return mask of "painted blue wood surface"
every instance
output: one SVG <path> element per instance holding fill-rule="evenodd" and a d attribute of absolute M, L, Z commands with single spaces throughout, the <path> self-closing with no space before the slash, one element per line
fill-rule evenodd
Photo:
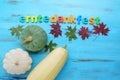
<path fill-rule="evenodd" d="M 96 36 L 93 36 L 88 39 L 84 40 L 80 38 L 76 39 L 78 40 L 68 41 L 68 40 L 65 35 L 61 37 L 54 39 L 55 38 L 51 35 L 49 33 L 51 23 L 46 24 L 44 23 L 37 23 L 37 25 L 39 25 L 47 32 L 48 36 L 48 43 L 52 38 L 54 42 L 58 43 L 59 46 L 63 46 L 66 44 L 68 45 L 67 50 L 68 48 L 69 54 L 68 59 L 64 67 L 60 73 L 55 80 L 120 80 L 120 28 L 120 0 L 58 0 L 60 1 L 52 0 L 42 0 L 44 1 L 38 0 L 0 0 L 0 78 L 4 76 L 5 77 L 11 77 L 11 75 L 7 74 L 5 70 L 3 69 L 2 65 L 2 61 L 6 53 L 10 50 L 16 48 L 21 48 L 25 49 L 20 45 L 20 41 L 15 37 L 12 37 L 10 34 L 9 28 L 13 26 L 17 26 L 19 24 L 26 26 L 30 24 L 22 24 L 18 21 L 20 16 L 33 15 L 44 15 L 51 16 L 55 14 L 66 16 L 72 14 L 75 16 L 81 15 L 84 17 L 92 17 L 90 16 L 96 17 L 100 17 L 101 21 L 105 22 L 107 25 L 108 28 L 109 26 L 110 31 L 107 37 L 101 36 L 100 36 L 96 39 L 95 40 Z M 33 59 L 33 63 L 31 71 L 43 58 L 44 58 L 48 55 L 48 51 L 47 53 L 42 52 L 41 50 L 38 54 L 34 54 L 30 53 L 30 55 Z M 61 24 L 64 34 L 66 27 L 71 24 Z M 26 77 L 30 71 L 25 74 L 26 75 L 21 75 L 21 77 Z M 78 29 L 82 26 L 77 26 Z M 9 80 L 7 79 L 0 79 L 1 80 Z M 72 24 L 73 27 L 76 24 Z M 88 25 L 86 26 L 90 27 L 92 26 Z"/>

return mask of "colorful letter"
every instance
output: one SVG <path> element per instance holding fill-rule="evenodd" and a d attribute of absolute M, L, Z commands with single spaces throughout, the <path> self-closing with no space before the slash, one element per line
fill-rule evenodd
<path fill-rule="evenodd" d="M 95 24 L 94 23 L 94 18 L 92 17 L 91 16 L 90 20 L 89 20 L 91 25 Z"/>
<path fill-rule="evenodd" d="M 76 18 L 74 18 L 71 14 L 70 17 L 68 19 L 68 23 L 76 23 Z"/>
<path fill-rule="evenodd" d="M 26 21 L 27 23 L 30 22 L 30 18 L 32 18 L 30 16 L 26 16 Z"/>
<path fill-rule="evenodd" d="M 62 16 L 58 16 L 58 22 L 63 23 L 64 22 L 64 18 Z"/>
<path fill-rule="evenodd" d="M 32 16 L 31 19 L 32 19 L 32 23 L 37 22 L 37 16 Z"/>
<path fill-rule="evenodd" d="M 57 15 L 54 15 L 50 17 L 50 22 L 55 23 L 57 22 L 57 18 L 56 20 Z"/>
<path fill-rule="evenodd" d="M 88 19 L 87 18 L 83 18 L 82 23 L 86 25 L 87 23 L 88 25 Z"/>
<path fill-rule="evenodd" d="M 100 18 L 98 16 L 96 19 L 95 17 L 96 25 L 98 25 L 100 24 Z"/>
<path fill-rule="evenodd" d="M 46 24 L 47 23 L 49 22 L 49 17 L 48 16 L 44 16 L 43 20 Z"/>
<path fill-rule="evenodd" d="M 25 17 L 21 16 L 19 21 L 22 23 L 26 22 L 25 21 Z"/>
<path fill-rule="evenodd" d="M 69 17 L 64 17 L 64 21 L 62 22 L 66 23 L 66 21 L 68 18 Z"/>
<path fill-rule="evenodd" d="M 80 25 L 81 17 L 82 16 L 78 16 L 77 19 L 78 25 Z"/>
<path fill-rule="evenodd" d="M 42 16 L 40 15 L 38 16 L 37 17 L 37 22 L 42 23 Z"/>

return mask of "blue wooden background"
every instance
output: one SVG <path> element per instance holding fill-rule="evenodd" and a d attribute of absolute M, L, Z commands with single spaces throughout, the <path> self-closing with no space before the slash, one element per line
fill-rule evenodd
<path fill-rule="evenodd" d="M 120 0 L 56 0 L 5 0 L 0 0 L 0 80 L 9 80 L 2 77 L 9 77 L 9 79 L 15 75 L 10 75 L 6 73 L 2 66 L 2 59 L 3 61 L 5 55 L 9 50 L 17 48 L 21 48 L 25 49 L 20 45 L 20 41 L 17 38 L 10 35 L 10 31 L 8 29 L 13 26 L 17 26 L 18 24 L 26 26 L 32 23 L 26 24 L 27 23 L 22 24 L 18 21 L 20 16 L 33 15 L 40 15 L 46 16 L 44 15 L 51 16 L 55 14 L 56 14 L 64 16 L 68 16 L 68 15 L 72 14 L 75 16 L 81 15 L 84 17 L 88 17 L 88 18 L 92 16 L 95 17 L 100 17 L 101 21 L 102 21 L 107 24 L 107 28 L 108 26 L 110 30 L 107 37 L 103 36 L 98 36 L 100 37 L 93 36 L 88 39 L 84 40 L 82 40 L 77 34 L 78 38 L 77 40 L 69 41 L 68 40 L 65 35 L 61 37 L 55 38 L 51 35 L 49 34 L 50 28 L 51 23 L 46 24 L 44 23 L 37 23 L 37 25 L 39 25 L 47 32 L 48 36 L 48 43 L 51 39 L 52 40 L 57 43 L 58 43 L 59 46 L 64 46 L 65 44 L 69 45 L 67 47 L 69 54 L 68 59 L 64 67 L 60 73 L 55 80 L 120 80 L 120 17 Z M 31 70 L 28 72 L 24 75 L 16 76 L 19 77 L 26 77 L 30 71 L 43 59 L 50 53 L 46 52 L 45 54 L 43 50 L 38 53 L 39 54 L 34 54 L 30 53 L 30 55 L 33 59 L 33 64 Z M 64 34 L 67 27 L 67 26 L 71 24 L 59 24 L 62 26 L 63 34 Z M 77 28 L 79 28 L 83 25 L 77 25 Z M 86 25 L 90 28 L 92 27 L 88 25 Z M 72 24 L 73 27 L 76 24 Z"/>

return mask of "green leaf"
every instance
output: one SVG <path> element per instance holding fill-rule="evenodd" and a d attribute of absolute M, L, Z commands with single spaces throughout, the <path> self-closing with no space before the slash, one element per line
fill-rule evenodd
<path fill-rule="evenodd" d="M 18 25 L 18 27 L 13 27 L 8 30 L 11 30 L 11 35 L 14 36 L 14 35 L 19 38 L 21 31 L 22 33 L 23 27 L 22 25 Z"/>
<path fill-rule="evenodd" d="M 73 40 L 72 39 L 76 40 L 77 39 L 76 32 L 76 25 L 73 29 L 71 26 L 68 26 L 68 30 L 65 34 L 67 38 L 68 36 L 69 41 Z"/>
<path fill-rule="evenodd" d="M 46 53 L 49 49 L 50 53 L 54 48 L 55 47 L 58 45 L 55 43 L 54 44 L 52 40 L 51 40 L 48 45 L 45 46 L 45 51 Z"/>

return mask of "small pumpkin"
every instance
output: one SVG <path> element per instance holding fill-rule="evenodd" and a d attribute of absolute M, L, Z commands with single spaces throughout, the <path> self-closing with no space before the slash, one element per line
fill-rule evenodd
<path fill-rule="evenodd" d="M 11 50 L 5 55 L 5 57 L 3 61 L 3 67 L 8 73 L 13 74 L 24 74 L 25 73 L 31 68 L 32 60 L 28 53 L 28 52 L 25 51 L 19 48 Z"/>
<path fill-rule="evenodd" d="M 20 36 L 21 42 L 22 40 L 22 45 L 28 50 L 34 52 L 41 50 L 43 47 L 44 49 L 45 44 L 46 46 L 47 37 L 46 32 L 40 27 L 36 25 L 30 25 L 26 27 L 22 32 Z"/>

